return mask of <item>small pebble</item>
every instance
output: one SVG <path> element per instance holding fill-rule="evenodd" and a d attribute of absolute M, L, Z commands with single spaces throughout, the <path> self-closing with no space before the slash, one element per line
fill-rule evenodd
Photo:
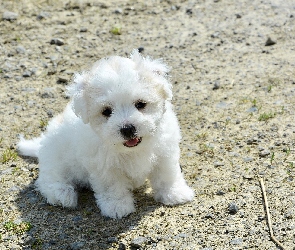
<path fill-rule="evenodd" d="M 253 158 L 251 157 L 246 157 L 242 159 L 245 161 L 243 162 L 249 162 L 253 161 Z"/>
<path fill-rule="evenodd" d="M 224 195 L 226 193 L 224 191 L 220 190 L 219 189 L 216 193 L 216 195 Z"/>
<path fill-rule="evenodd" d="M 246 111 L 250 113 L 251 113 L 259 111 L 258 110 L 258 108 L 254 106 L 250 108 Z"/>
<path fill-rule="evenodd" d="M 87 32 L 88 30 L 86 27 L 82 27 L 80 30 L 80 32 Z"/>
<path fill-rule="evenodd" d="M 216 90 L 220 88 L 220 82 L 217 81 L 214 83 L 213 90 Z"/>
<path fill-rule="evenodd" d="M 243 239 L 241 238 L 235 238 L 237 239 L 233 239 L 230 243 L 233 245 L 241 245 L 243 243 Z"/>
<path fill-rule="evenodd" d="M 50 14 L 47 12 L 42 12 L 44 11 L 40 12 L 39 16 L 38 14 L 37 16 L 37 20 L 40 20 L 50 17 Z"/>
<path fill-rule="evenodd" d="M 140 248 L 141 248 L 143 244 L 144 244 L 149 240 L 145 237 L 138 237 L 134 239 L 133 239 L 131 243 L 131 247 Z"/>
<path fill-rule="evenodd" d="M 258 140 L 258 138 L 254 137 L 249 139 L 248 138 L 247 143 L 248 145 L 257 144 Z"/>
<path fill-rule="evenodd" d="M 269 37 L 266 42 L 265 45 L 266 46 L 271 46 L 276 44 L 276 42 L 274 41 Z"/>
<path fill-rule="evenodd" d="M 32 74 L 32 72 L 30 71 L 25 71 L 22 76 L 25 77 L 30 77 Z"/>
<path fill-rule="evenodd" d="M 61 84 L 66 85 L 67 84 L 69 80 L 67 78 L 63 77 L 58 77 L 57 82 L 57 84 Z"/>
<path fill-rule="evenodd" d="M 263 150 L 259 152 L 259 156 L 261 157 L 265 157 L 269 155 L 270 155 L 270 151 L 268 150 Z"/>
<path fill-rule="evenodd" d="M 119 250 L 126 250 L 127 248 L 125 244 L 124 243 L 120 243 L 118 249 Z"/>
<path fill-rule="evenodd" d="M 25 54 L 26 51 L 24 47 L 20 45 L 16 47 L 16 49 L 17 53 L 21 54 Z"/>
<path fill-rule="evenodd" d="M 239 209 L 237 205 L 234 203 L 230 203 L 228 208 L 228 212 L 231 214 L 236 214 L 237 213 Z"/>
<path fill-rule="evenodd" d="M 214 167 L 224 166 L 224 163 L 222 162 L 214 162 Z"/>
<path fill-rule="evenodd" d="M 44 89 L 41 95 L 41 98 L 55 98 L 54 89 L 52 88 L 44 88 Z"/>
<path fill-rule="evenodd" d="M 118 242 L 118 238 L 116 237 L 109 237 L 107 240 L 108 243 L 117 243 Z"/>
<path fill-rule="evenodd" d="M 204 218 L 209 219 L 214 219 L 214 215 L 211 213 L 207 214 L 204 216 Z"/>
<path fill-rule="evenodd" d="M 142 53 L 144 51 L 144 47 L 139 47 L 138 50 L 139 53 Z"/>
<path fill-rule="evenodd" d="M 74 242 L 76 243 L 71 243 L 70 245 L 70 249 L 73 250 L 78 250 L 83 249 L 83 248 L 85 244 L 85 242 Z"/>
<path fill-rule="evenodd" d="M 53 38 L 52 40 L 51 38 L 50 44 L 54 44 L 59 46 L 64 45 L 64 43 L 63 39 L 59 38 Z"/>
<path fill-rule="evenodd" d="M 18 14 L 14 12 L 6 11 L 3 13 L 3 20 L 12 21 L 17 19 L 18 18 Z"/>

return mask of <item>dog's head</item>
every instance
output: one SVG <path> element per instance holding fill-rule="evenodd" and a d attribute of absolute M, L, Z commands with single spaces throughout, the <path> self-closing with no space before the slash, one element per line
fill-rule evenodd
<path fill-rule="evenodd" d="M 90 71 L 80 73 L 75 75 L 74 83 L 68 87 L 68 93 L 72 97 L 73 109 L 76 115 L 80 117 L 86 125 L 89 123 L 92 128 L 100 137 L 104 143 L 126 150 L 136 146 L 145 144 L 155 133 L 162 117 L 165 111 L 165 103 L 171 100 L 172 96 L 171 85 L 168 80 L 167 74 L 169 70 L 167 66 L 159 60 L 153 60 L 149 58 L 143 58 L 135 49 L 129 58 L 125 58 L 116 56 L 100 60 L 96 62 Z"/>

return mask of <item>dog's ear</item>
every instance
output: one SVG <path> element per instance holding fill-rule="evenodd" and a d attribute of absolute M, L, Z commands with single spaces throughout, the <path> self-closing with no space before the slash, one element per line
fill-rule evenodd
<path fill-rule="evenodd" d="M 141 55 L 137 49 L 134 49 L 131 54 L 130 57 L 131 60 L 134 61 L 138 68 L 143 67 L 144 67 L 148 70 L 151 71 L 156 74 L 162 76 L 167 76 L 167 75 L 170 70 L 168 66 L 160 59 L 152 59 L 149 57 L 145 57 L 145 58 Z"/>
<path fill-rule="evenodd" d="M 137 69 L 142 72 L 147 71 L 151 72 L 156 76 L 160 78 L 158 82 L 159 82 L 159 90 L 161 95 L 163 95 L 163 98 L 167 100 L 171 100 L 172 98 L 172 86 L 170 82 L 168 80 L 168 74 L 170 70 L 168 66 L 160 59 L 152 59 L 149 57 L 144 58 L 139 52 L 136 48 L 131 52 L 130 58 L 135 64 Z"/>
<path fill-rule="evenodd" d="M 67 87 L 67 95 L 72 98 L 72 108 L 75 114 L 82 119 L 82 120 L 85 124 L 89 123 L 89 119 L 88 112 L 87 104 L 85 96 L 85 90 L 87 83 L 86 79 L 87 77 L 87 72 L 83 72 L 85 73 L 79 73 L 75 74 L 73 82 L 70 86 Z"/>

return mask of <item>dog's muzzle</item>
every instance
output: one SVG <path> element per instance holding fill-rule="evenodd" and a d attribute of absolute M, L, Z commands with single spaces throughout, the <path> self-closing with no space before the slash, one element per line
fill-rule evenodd
<path fill-rule="evenodd" d="M 126 141 L 124 142 L 124 146 L 128 147 L 132 147 L 136 146 L 141 142 L 142 138 L 137 137 L 137 131 L 134 125 L 131 124 L 127 124 L 122 127 L 121 126 L 120 132 L 123 137 Z"/>

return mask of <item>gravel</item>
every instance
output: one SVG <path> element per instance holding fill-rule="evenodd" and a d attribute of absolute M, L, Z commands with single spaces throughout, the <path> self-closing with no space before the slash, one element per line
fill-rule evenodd
<path fill-rule="evenodd" d="M 187 1 L 175 0 L 158 2 L 150 1 L 44 1 L 22 0 L 17 2 L 6 0 L 0 2 L 1 27 L 0 50 L 0 158 L 0 249 L 208 249 L 249 249 L 272 250 L 279 249 L 270 239 L 259 180 L 264 178 L 275 237 L 288 249 L 293 249 L 295 245 L 294 209 L 295 203 L 294 133 L 295 129 L 294 114 L 295 99 L 294 70 L 295 8 L 291 1 L 253 1 L 239 0 Z M 29 139 L 42 133 L 49 118 L 61 112 L 68 101 L 65 91 L 75 72 L 84 70 L 98 59 L 111 55 L 127 56 L 135 48 L 139 48 L 142 54 L 163 59 L 171 68 L 174 97 L 173 101 L 182 131 L 180 164 L 184 175 L 190 186 L 194 188 L 196 196 L 193 202 L 178 206 L 165 206 L 154 201 L 148 182 L 134 193 L 136 204 L 136 212 L 121 220 L 114 220 L 102 217 L 97 207 L 91 190 L 79 189 L 79 200 L 77 209 L 73 210 L 47 204 L 41 194 L 34 190 L 34 182 L 38 175 L 38 163 L 36 159 L 25 157 L 15 157 L 15 146 L 21 133 Z M 121 28 L 119 36 L 110 32 L 114 27 Z"/>
<path fill-rule="evenodd" d="M 9 21 L 13 21 L 17 19 L 18 18 L 18 14 L 14 12 L 9 11 L 5 11 L 3 14 L 2 19 L 3 17 L 3 20 Z"/>

